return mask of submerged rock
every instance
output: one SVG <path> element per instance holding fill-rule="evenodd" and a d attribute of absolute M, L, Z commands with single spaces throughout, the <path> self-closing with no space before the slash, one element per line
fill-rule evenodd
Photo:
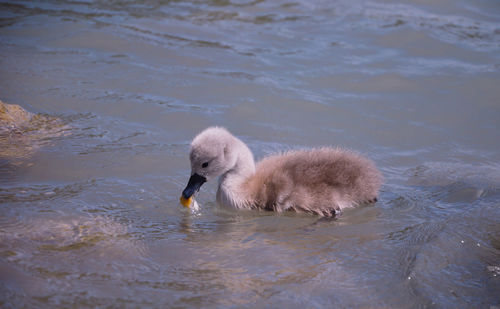
<path fill-rule="evenodd" d="M 20 128 L 29 126 L 29 124 L 34 115 L 34 114 L 27 111 L 18 105 L 12 104 L 6 104 L 0 101 L 0 133 L 11 131 L 15 130 Z"/>
<path fill-rule="evenodd" d="M 8 160 L 28 157 L 43 145 L 49 143 L 50 139 L 62 135 L 70 128 L 62 122 L 59 118 L 50 116 L 31 113 L 18 105 L 5 103 L 0 100 L 0 159 L 4 160 Z"/>

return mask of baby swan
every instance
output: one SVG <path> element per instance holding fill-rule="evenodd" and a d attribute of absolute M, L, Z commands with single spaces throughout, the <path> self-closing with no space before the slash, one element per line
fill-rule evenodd
<path fill-rule="evenodd" d="M 382 182 L 382 176 L 372 161 L 354 152 L 335 148 L 323 148 L 288 152 L 270 156 L 255 164 L 251 151 L 241 140 L 235 137 L 224 128 L 210 127 L 198 134 L 191 143 L 190 157 L 191 165 L 191 177 L 181 196 L 181 202 L 191 201 L 192 197 L 200 188 L 203 183 L 219 176 L 219 185 L 217 195 L 217 202 L 222 205 L 238 209 L 262 209 L 280 212 L 285 211 L 307 212 L 323 216 L 333 216 L 340 210 L 358 205 L 377 201 L 377 194 Z"/>

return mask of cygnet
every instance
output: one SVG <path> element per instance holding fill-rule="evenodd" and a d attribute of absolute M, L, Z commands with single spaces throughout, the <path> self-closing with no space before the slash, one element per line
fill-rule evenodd
<path fill-rule="evenodd" d="M 353 151 L 327 147 L 305 150 L 295 150 L 269 156 L 255 164 L 252 153 L 246 144 L 222 127 L 210 127 L 201 132 L 193 139 L 190 150 L 191 176 L 186 187 L 182 192 L 181 203 L 188 208 L 194 202 L 193 197 L 204 183 L 219 176 L 219 184 L 217 194 L 217 201 L 220 205 L 240 209 L 259 209 L 278 212 L 289 211 L 304 212 L 328 217 L 333 216 L 343 209 L 377 201 L 378 191 L 383 181 L 382 175 L 371 160 Z"/>

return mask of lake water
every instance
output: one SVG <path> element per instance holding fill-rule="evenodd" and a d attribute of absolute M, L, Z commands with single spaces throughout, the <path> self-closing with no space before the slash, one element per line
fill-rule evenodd
<path fill-rule="evenodd" d="M 497 0 L 299 1 L 49 1 L 0 2 L 0 100 L 62 120 L 11 139 L 2 135 L 4 155 L 0 160 L 0 302 L 1 308 L 108 307 L 326 308 L 345 307 L 403 308 L 500 308 L 500 4 Z M 308 215 L 229 211 L 215 204 L 216 182 L 204 185 L 198 199 L 202 211 L 192 215 L 177 202 L 190 174 L 188 154 L 190 140 L 201 130 L 212 125 L 224 126 L 245 141 L 258 159 L 273 152 L 306 147 L 332 145 L 355 149 L 374 159 L 386 178 L 378 203 L 347 211 L 333 221 Z"/>

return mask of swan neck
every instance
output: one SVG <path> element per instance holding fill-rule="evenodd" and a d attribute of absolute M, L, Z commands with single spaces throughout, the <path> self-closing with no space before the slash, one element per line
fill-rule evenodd
<path fill-rule="evenodd" d="M 219 177 L 219 187 L 217 197 L 218 202 L 225 206 L 236 208 L 246 208 L 249 200 L 249 197 L 243 185 L 246 179 L 255 173 L 255 165 L 252 153 L 251 152 L 246 145 L 241 142 L 237 156 L 235 165 L 225 173 Z"/>

